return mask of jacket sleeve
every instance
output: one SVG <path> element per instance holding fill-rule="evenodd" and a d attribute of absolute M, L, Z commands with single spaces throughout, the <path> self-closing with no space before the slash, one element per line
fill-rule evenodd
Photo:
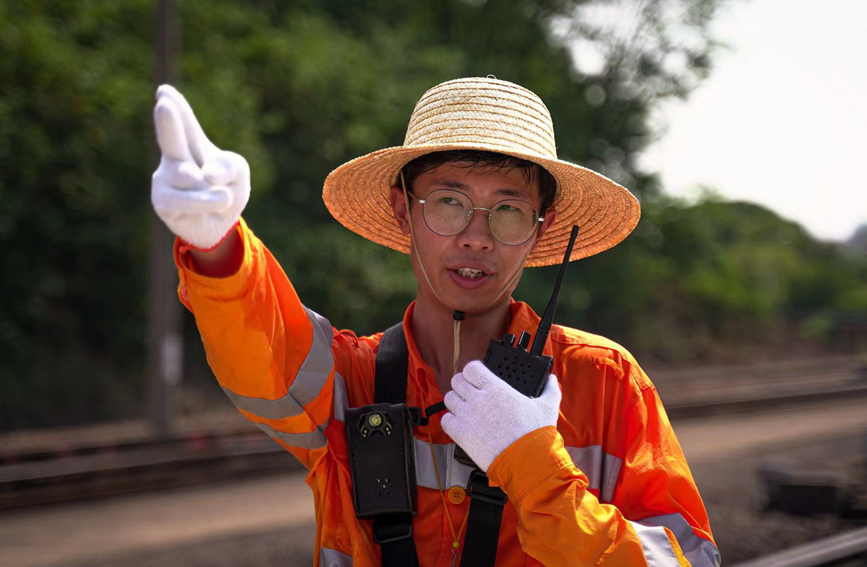
<path fill-rule="evenodd" d="M 180 279 L 178 291 L 182 303 L 193 313 L 204 344 L 208 361 L 222 389 L 243 415 L 288 450 L 308 468 L 313 468 L 326 451 L 325 430 L 333 414 L 334 397 L 345 399 L 345 387 L 334 369 L 332 346 L 334 331 L 328 321 L 302 305 L 288 279 L 273 256 L 242 220 L 237 227 L 244 246 L 243 260 L 238 272 L 227 278 L 207 278 L 192 270 L 182 242 L 176 240 L 174 253 Z"/>
<path fill-rule="evenodd" d="M 682 452 L 655 389 L 651 386 L 642 391 L 631 407 L 624 408 L 619 475 L 611 504 L 603 504 L 588 489 L 588 477 L 574 465 L 556 428 L 546 427 L 522 437 L 499 456 L 487 471 L 492 481 L 502 487 L 517 510 L 519 518 L 519 537 L 525 552 L 546 565 L 688 565 L 706 567 L 719 566 L 720 557 L 711 535 L 706 512 Z"/>

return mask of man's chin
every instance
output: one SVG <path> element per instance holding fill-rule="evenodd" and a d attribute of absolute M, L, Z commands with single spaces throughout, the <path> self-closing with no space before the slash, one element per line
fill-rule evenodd
<path fill-rule="evenodd" d="M 509 304 L 509 294 L 504 293 L 499 297 L 495 297 L 492 292 L 485 293 L 480 290 L 471 292 L 462 290 L 455 293 L 449 294 L 449 297 L 445 298 L 445 303 L 448 308 L 453 311 L 462 311 L 468 316 L 475 316 L 484 314 L 497 309 L 504 303 Z"/>

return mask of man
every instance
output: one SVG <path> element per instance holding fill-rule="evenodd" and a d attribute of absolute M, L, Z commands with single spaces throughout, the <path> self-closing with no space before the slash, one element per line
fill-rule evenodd
<path fill-rule="evenodd" d="M 626 189 L 591 171 L 557 159 L 550 114 L 534 93 L 504 80 L 473 78 L 446 82 L 424 93 L 412 114 L 404 146 L 374 152 L 340 166 L 326 178 L 323 197 L 333 216 L 349 229 L 377 243 L 409 254 L 418 280 L 418 296 L 405 313 L 402 329 L 408 347 L 405 404 L 424 409 L 444 401 L 448 411 L 414 427 L 417 498 L 412 537 L 419 565 L 454 565 L 472 542 L 464 538 L 472 498 L 464 491 L 473 468 L 454 460 L 456 442 L 507 497 L 495 543 L 496 565 L 719 565 L 719 558 L 701 499 L 653 385 L 626 350 L 603 338 L 565 327 L 554 326 L 543 353 L 553 357 L 552 373 L 538 398 L 523 396 L 479 363 L 492 339 L 536 329 L 540 320 L 527 305 L 510 299 L 524 267 L 560 263 L 573 224 L 582 227 L 571 260 L 595 254 L 619 243 L 638 224 L 639 204 Z M 326 319 L 303 306 L 276 260 L 240 218 L 250 192 L 249 168 L 241 156 L 220 150 L 207 140 L 185 99 L 170 86 L 160 87 L 154 117 L 163 159 L 153 178 L 152 201 L 159 215 L 177 235 L 175 258 L 179 268 L 181 300 L 195 315 L 212 369 L 224 390 L 242 413 L 305 464 L 315 500 L 317 522 L 316 561 L 318 565 L 379 565 L 385 553 L 375 540 L 371 521 L 355 518 L 345 419 L 347 409 L 374 404 L 376 362 L 382 334 L 366 337 L 334 330 Z"/>

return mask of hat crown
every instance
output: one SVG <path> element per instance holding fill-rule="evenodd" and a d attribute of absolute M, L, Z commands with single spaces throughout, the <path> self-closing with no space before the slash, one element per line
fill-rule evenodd
<path fill-rule="evenodd" d="M 546 106 L 536 94 L 516 84 L 492 78 L 463 78 L 442 83 L 430 89 L 419 99 L 411 116 L 404 143 L 405 148 L 433 145 L 466 144 L 488 148 L 493 151 L 534 155 L 550 159 L 557 159 L 552 119 Z"/>

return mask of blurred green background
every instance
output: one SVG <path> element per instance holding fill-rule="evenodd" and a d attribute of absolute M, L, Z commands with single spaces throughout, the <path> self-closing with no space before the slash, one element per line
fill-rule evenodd
<path fill-rule="evenodd" d="M 596 169 L 629 187 L 642 200 L 643 218 L 633 235 L 613 250 L 572 265 L 558 305 L 558 322 L 610 337 L 628 347 L 644 364 L 692 365 L 864 350 L 867 313 L 867 233 L 845 245 L 815 241 L 803 228 L 758 205 L 724 201 L 709 188 L 696 204 L 667 196 L 656 175 L 638 170 L 637 157 L 654 139 L 650 113 L 662 99 L 687 96 L 711 70 L 716 43 L 707 30 L 721 2 L 701 0 L 645 1 L 631 42 L 622 42 L 575 16 L 583 1 L 504 0 L 254 1 L 240 2 L 195 0 L 178 3 L 176 23 L 180 41 L 176 66 L 178 84 L 216 145 L 243 154 L 251 164 L 254 190 L 244 218 L 280 261 L 305 303 L 340 327 L 371 334 L 399 320 L 416 289 L 407 257 L 370 243 L 342 228 L 326 211 L 320 195 L 325 175 L 344 161 L 383 147 L 400 145 L 415 101 L 428 88 L 448 78 L 489 74 L 530 87 L 546 102 L 553 115 L 560 157 Z M 146 412 L 145 343 L 150 204 L 149 181 L 158 159 L 152 124 L 155 85 L 156 4 L 151 0 L 0 2 L 0 298 L 0 430 L 64 425 L 139 416 Z M 209 374 L 191 315 L 185 314 L 185 388 L 219 394 Z M 542 311 L 552 288 L 556 268 L 527 270 L 515 296 Z M 576 70 L 567 46 L 578 38 L 600 44 L 606 57 L 603 73 L 587 77 Z M 675 70 L 665 62 L 673 56 L 686 63 Z"/>

